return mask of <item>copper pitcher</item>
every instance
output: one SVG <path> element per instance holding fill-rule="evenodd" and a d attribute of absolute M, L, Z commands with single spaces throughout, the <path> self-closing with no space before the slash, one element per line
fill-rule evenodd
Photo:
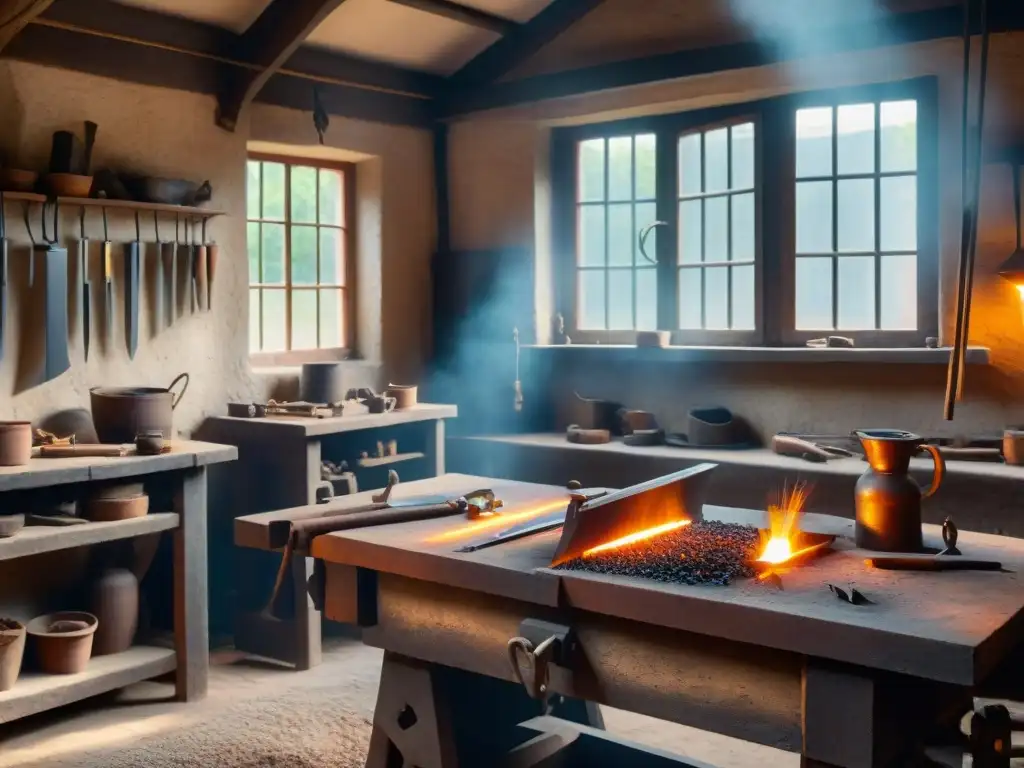
<path fill-rule="evenodd" d="M 856 518 L 855 537 L 857 546 L 869 550 L 887 552 L 918 552 L 923 551 L 921 501 L 935 493 L 943 480 L 945 465 L 937 447 L 925 443 L 924 437 L 898 430 L 874 429 L 855 431 L 864 449 L 869 468 L 858 480 L 855 487 Z M 934 461 L 934 471 L 931 485 L 924 491 L 909 474 L 910 459 L 921 451 L 930 453 Z"/>

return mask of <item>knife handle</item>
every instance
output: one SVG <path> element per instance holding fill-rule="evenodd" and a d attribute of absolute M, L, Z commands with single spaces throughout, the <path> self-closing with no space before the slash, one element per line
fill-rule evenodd
<path fill-rule="evenodd" d="M 103 246 L 103 253 L 102 257 L 103 265 L 103 280 L 108 283 L 112 282 L 113 276 L 113 243 L 110 241 L 104 241 Z"/>

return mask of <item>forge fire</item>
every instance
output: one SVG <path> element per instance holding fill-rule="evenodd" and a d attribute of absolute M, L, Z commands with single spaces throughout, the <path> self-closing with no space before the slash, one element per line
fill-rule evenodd
<path fill-rule="evenodd" d="M 587 550 L 583 554 L 556 567 L 571 570 L 646 578 L 662 582 L 695 585 L 728 585 L 734 579 L 761 576 L 777 567 L 797 562 L 804 553 L 816 549 L 818 545 L 806 546 L 798 524 L 809 492 L 807 485 L 799 484 L 783 490 L 778 503 L 770 505 L 768 510 L 769 526 L 765 530 L 753 526 L 712 521 L 678 521 L 635 532 Z"/>

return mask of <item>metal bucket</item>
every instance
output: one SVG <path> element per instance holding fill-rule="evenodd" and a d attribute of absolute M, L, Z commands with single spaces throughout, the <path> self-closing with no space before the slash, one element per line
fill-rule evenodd
<path fill-rule="evenodd" d="M 174 379 L 167 388 L 145 387 L 115 388 L 97 387 L 90 390 L 92 416 L 97 435 L 102 444 L 120 444 L 134 442 L 137 435 L 143 432 L 159 431 L 169 440 L 172 436 L 172 414 L 187 389 L 189 378 L 188 373 L 182 373 Z M 177 384 L 183 381 L 182 389 L 176 395 L 173 391 Z"/>

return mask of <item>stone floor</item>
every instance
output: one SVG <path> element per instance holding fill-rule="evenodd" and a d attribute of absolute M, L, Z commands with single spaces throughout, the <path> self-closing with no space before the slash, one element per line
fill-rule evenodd
<path fill-rule="evenodd" d="M 245 659 L 233 653 L 214 654 L 208 698 L 190 706 L 169 701 L 170 686 L 148 682 L 127 689 L 117 696 L 98 699 L 20 721 L 0 729 L 0 768 L 104 764 L 100 759 L 78 761 L 81 753 L 110 754 L 168 735 L 213 722 L 244 701 L 278 696 L 317 695 L 329 690 L 336 701 L 354 713 L 370 718 L 375 701 L 382 653 L 350 640 L 332 640 L 325 653 L 324 665 L 300 674 Z M 612 709 L 604 709 L 608 729 L 629 739 L 682 755 L 719 768 L 795 768 L 800 760 L 794 755 Z M 121 758 L 116 765 L 135 765 L 134 760 Z M 289 768 L 289 762 L 274 763 L 281 768 Z"/>

